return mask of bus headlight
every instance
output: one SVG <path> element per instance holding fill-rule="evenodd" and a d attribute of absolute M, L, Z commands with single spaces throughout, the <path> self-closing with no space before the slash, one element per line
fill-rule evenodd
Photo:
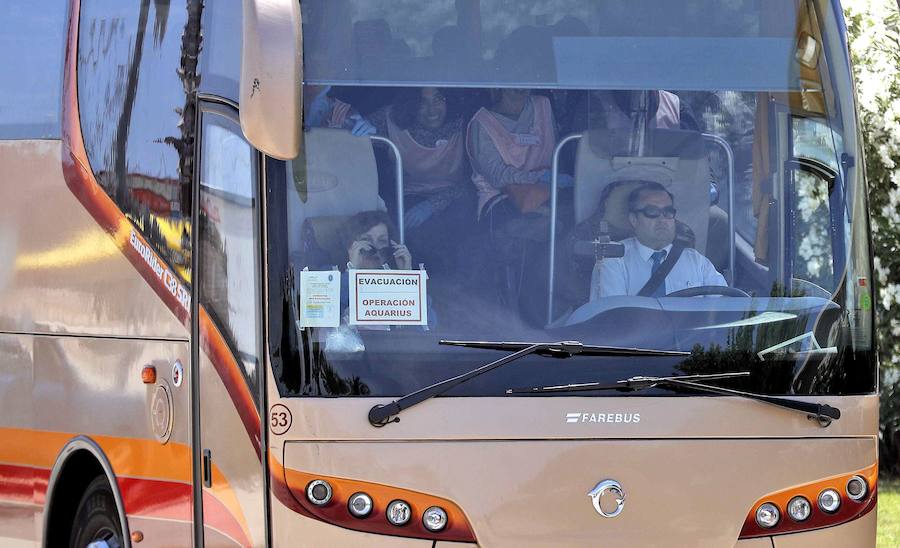
<path fill-rule="evenodd" d="M 331 500 L 333 493 L 331 485 L 327 482 L 323 480 L 312 480 L 307 487 L 306 492 L 308 500 L 315 505 L 322 506 L 326 504 Z"/>
<path fill-rule="evenodd" d="M 406 502 L 401 500 L 394 500 L 387 506 L 386 514 L 388 521 L 393 525 L 398 526 L 402 526 L 409 522 L 412 514 L 410 505 Z"/>
<path fill-rule="evenodd" d="M 425 511 L 423 515 L 423 524 L 428 531 L 437 532 L 442 530 L 447 526 L 448 518 L 446 511 L 437 506 L 432 506 Z"/>
<path fill-rule="evenodd" d="M 766 502 L 756 509 L 756 522 L 761 527 L 768 529 L 776 526 L 781 518 L 781 512 L 778 511 L 778 507 L 770 502 Z"/>
<path fill-rule="evenodd" d="M 348 501 L 348 507 L 349 511 L 354 517 L 361 518 L 367 517 L 372 512 L 373 502 L 371 498 L 368 494 L 361 492 L 357 492 L 350 497 Z"/>
<path fill-rule="evenodd" d="M 771 528 L 777 525 L 780 519 L 780 513 L 777 506 L 772 503 L 763 503 L 757 510 L 756 515 L 756 521 L 758 525 L 764 528 Z"/>
<path fill-rule="evenodd" d="M 827 513 L 835 513 L 840 507 L 841 502 L 839 493 L 833 489 L 826 489 L 819 494 L 818 499 L 818 505 L 821 510 Z"/>
<path fill-rule="evenodd" d="M 854 501 L 859 501 L 866 497 L 867 491 L 867 484 L 864 478 L 858 475 L 856 475 L 849 480 L 846 487 L 847 496 Z"/>
<path fill-rule="evenodd" d="M 801 496 L 797 496 L 790 500 L 787 508 L 787 512 L 794 521 L 800 522 L 805 520 L 811 515 L 811 504 L 807 499 Z"/>

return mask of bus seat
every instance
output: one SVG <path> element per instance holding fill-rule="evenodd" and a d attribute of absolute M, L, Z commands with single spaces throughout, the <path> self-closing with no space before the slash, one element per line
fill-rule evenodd
<path fill-rule="evenodd" d="M 294 224 L 289 227 L 292 235 L 300 236 L 306 230 L 301 224 L 308 220 L 321 218 L 330 219 L 345 219 L 358 212 L 376 210 L 386 210 L 385 202 L 379 195 L 378 173 L 372 141 L 367 137 L 355 136 L 345 130 L 326 128 L 312 128 L 305 133 L 305 164 L 295 160 L 292 165 L 296 191 L 288 193 L 289 199 L 288 209 L 290 218 Z M 317 240 L 332 242 L 340 239 L 335 229 L 329 228 L 336 222 L 324 220 L 316 234 L 320 235 Z M 305 246 L 305 241 L 291 246 L 295 248 Z"/>
<path fill-rule="evenodd" d="M 316 216 L 335 215 L 351 215 L 361 211 L 374 210 L 385 210 L 385 205 L 378 192 L 378 172 L 372 142 L 367 136 L 355 136 L 345 130 L 326 128 L 313 128 L 305 134 L 306 160 L 306 173 L 308 201 L 307 205 Z"/>
<path fill-rule="evenodd" d="M 312 268 L 325 268 L 336 265 L 342 267 L 347 261 L 348 255 L 343 242 L 343 228 L 350 216 L 338 215 L 336 216 L 324 216 L 309 218 L 304 221 L 301 230 L 301 252 L 299 256 L 303 259 L 303 264 Z"/>
<path fill-rule="evenodd" d="M 631 233 L 627 215 L 627 197 L 634 185 L 621 183 L 632 180 L 654 180 L 664 185 L 674 196 L 679 220 L 686 224 L 694 234 L 695 249 L 705 253 L 709 221 L 709 165 L 700 133 L 685 130 L 657 129 L 648 130 L 649 153 L 642 157 L 629 156 L 623 149 L 627 148 L 628 132 L 604 129 L 588 131 L 579 142 L 576 154 L 576 172 L 574 192 L 575 222 L 580 223 L 596 212 L 603 197 L 604 218 L 609 224 L 612 232 Z M 606 188 L 615 183 L 616 187 Z"/>

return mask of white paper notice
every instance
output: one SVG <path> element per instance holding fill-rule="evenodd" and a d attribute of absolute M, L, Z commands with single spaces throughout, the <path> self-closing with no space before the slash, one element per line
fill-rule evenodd
<path fill-rule="evenodd" d="M 340 284 L 341 276 L 339 271 L 300 271 L 300 327 L 338 327 L 340 323 Z"/>
<path fill-rule="evenodd" d="M 349 323 L 356 325 L 427 325 L 426 286 L 427 276 L 424 270 L 350 270 L 350 296 Z"/>

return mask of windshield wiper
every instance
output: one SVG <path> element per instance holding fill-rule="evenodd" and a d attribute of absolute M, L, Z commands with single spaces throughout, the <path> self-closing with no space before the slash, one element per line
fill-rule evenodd
<path fill-rule="evenodd" d="M 704 384 L 696 381 L 716 380 L 749 376 L 751 372 L 733 372 L 728 373 L 701 375 L 687 375 L 663 377 L 637 376 L 620 380 L 613 384 L 595 383 L 582 383 L 554 386 L 508 389 L 506 394 L 534 394 L 607 390 L 636 391 L 657 387 L 672 389 L 682 388 L 722 395 L 737 396 L 754 400 L 807 414 L 808 418 L 816 420 L 823 427 L 829 426 L 832 421 L 840 419 L 841 413 L 839 409 L 826 404 L 807 402 L 792 399 L 736 390 Z"/>
<path fill-rule="evenodd" d="M 390 423 L 399 421 L 398 414 L 404 410 L 433 397 L 440 395 L 469 380 L 531 354 L 561 358 L 568 358 L 576 355 L 597 356 L 635 356 L 658 357 L 682 357 L 690 355 L 689 352 L 617 347 L 611 346 L 586 345 L 578 341 L 566 341 L 541 343 L 513 342 L 457 341 L 440 340 L 438 344 L 445 345 L 512 351 L 509 355 L 476 368 L 466 373 L 444 380 L 406 395 L 386 405 L 374 405 L 368 413 L 368 420 L 373 426 L 380 427 Z"/>

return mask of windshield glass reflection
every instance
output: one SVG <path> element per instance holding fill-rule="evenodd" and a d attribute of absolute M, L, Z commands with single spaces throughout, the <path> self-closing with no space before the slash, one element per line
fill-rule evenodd
<path fill-rule="evenodd" d="M 435 2 L 420 10 L 400 10 L 401 0 L 387 6 L 348 1 L 312 3 L 306 13 L 305 150 L 283 175 L 283 242 L 286 360 L 278 379 L 283 393 L 398 396 L 497 358 L 496 351 L 439 347 L 439 339 L 543 342 L 575 340 L 588 344 L 691 352 L 687 358 L 577 357 L 556 363 L 531 356 L 453 389 L 448 395 L 500 395 L 507 387 L 610 381 L 635 375 L 705 374 L 750 370 L 731 387 L 765 393 L 808 394 L 866 391 L 872 386 L 870 346 L 854 327 L 872 312 L 866 301 L 869 265 L 848 260 L 852 219 L 847 204 L 853 189 L 842 173 L 842 127 L 824 54 L 812 60 L 796 54 L 797 35 L 823 40 L 807 3 L 761 7 L 758 2 L 649 3 L 673 16 L 649 18 L 624 3 L 548 2 Z M 732 65 L 750 44 L 771 58 L 764 70 Z M 684 61 L 698 45 L 718 51 L 694 74 Z M 612 43 L 641 67 L 600 62 L 610 57 Z M 656 40 L 683 58 L 659 58 Z M 588 68 L 576 74 L 566 69 L 574 63 Z"/>

